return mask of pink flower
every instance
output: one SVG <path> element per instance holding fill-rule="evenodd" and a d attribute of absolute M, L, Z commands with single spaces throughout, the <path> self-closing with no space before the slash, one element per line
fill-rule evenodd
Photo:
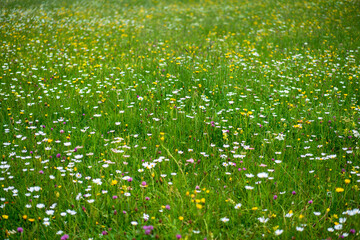
<path fill-rule="evenodd" d="M 193 163 L 194 163 L 194 159 L 190 158 L 191 159 L 186 160 L 186 162 Z"/>

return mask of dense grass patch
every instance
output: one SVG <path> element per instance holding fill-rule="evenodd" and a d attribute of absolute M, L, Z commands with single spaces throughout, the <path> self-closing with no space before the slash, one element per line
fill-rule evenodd
<path fill-rule="evenodd" d="M 0 235 L 2 239 L 260 239 L 310 239 L 359 238 L 360 225 L 359 164 L 359 89 L 360 1 L 275 1 L 271 0 L 253 1 L 117 1 L 113 0 L 75 1 L 0 1 L 0 121 L 1 160 L 0 169 Z"/>

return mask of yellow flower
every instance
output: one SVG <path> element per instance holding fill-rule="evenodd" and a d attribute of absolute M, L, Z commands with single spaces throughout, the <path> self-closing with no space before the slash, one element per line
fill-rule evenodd
<path fill-rule="evenodd" d="M 112 180 L 111 185 L 115 185 L 119 182 L 117 180 Z"/>
<path fill-rule="evenodd" d="M 200 204 L 196 204 L 196 206 L 198 209 L 202 209 L 203 206 Z"/>
<path fill-rule="evenodd" d="M 254 210 L 254 211 L 258 209 L 258 207 L 253 207 L 252 210 Z"/>
<path fill-rule="evenodd" d="M 23 215 L 22 219 L 23 218 L 25 221 L 27 219 L 27 215 Z"/>
<path fill-rule="evenodd" d="M 28 221 L 33 222 L 36 220 L 32 218 L 30 219 L 28 219 Z"/>
<path fill-rule="evenodd" d="M 348 184 L 352 181 L 349 179 L 345 179 L 345 183 Z"/>
<path fill-rule="evenodd" d="M 181 216 L 179 218 L 180 222 L 181 221 L 185 218 Z"/>
<path fill-rule="evenodd" d="M 336 188 L 336 192 L 338 192 L 339 193 L 344 191 L 344 189 L 342 188 Z"/>
<path fill-rule="evenodd" d="M 4 219 L 8 219 L 8 215 L 2 215 L 3 220 Z"/>

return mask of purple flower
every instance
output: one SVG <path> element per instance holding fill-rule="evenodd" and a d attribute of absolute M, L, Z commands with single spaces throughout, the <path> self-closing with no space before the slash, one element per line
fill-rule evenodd
<path fill-rule="evenodd" d="M 62 157 L 61 156 L 61 154 L 59 153 L 55 156 L 58 158 Z"/>
<path fill-rule="evenodd" d="M 142 186 L 146 186 L 148 184 L 144 181 L 140 184 L 142 184 Z"/>
<path fill-rule="evenodd" d="M 125 211 L 123 211 L 123 214 L 127 214 L 127 212 Z"/>
<path fill-rule="evenodd" d="M 39 174 L 43 174 L 44 173 L 41 169 L 39 172 Z"/>
<path fill-rule="evenodd" d="M 275 200 L 279 197 L 276 195 L 274 195 L 273 198 Z"/>
<path fill-rule="evenodd" d="M 128 182 L 132 182 L 133 180 L 130 176 L 127 180 Z"/>
<path fill-rule="evenodd" d="M 200 186 L 196 186 L 195 189 L 198 190 L 200 189 Z"/>
<path fill-rule="evenodd" d="M 165 208 L 168 210 L 170 210 L 170 205 L 166 205 Z"/>
<path fill-rule="evenodd" d="M 176 237 L 177 239 L 181 239 L 181 235 L 179 234 L 177 234 Z"/>
<path fill-rule="evenodd" d="M 108 235 L 108 234 L 105 230 L 104 232 L 103 230 L 102 235 Z"/>
<path fill-rule="evenodd" d="M 23 228 L 22 227 L 18 227 L 17 230 L 17 232 L 22 233 L 23 232 Z"/>
<path fill-rule="evenodd" d="M 311 204 L 313 203 L 313 200 L 309 200 L 308 203 Z"/>
<path fill-rule="evenodd" d="M 66 240 L 70 237 L 68 236 L 70 235 L 66 234 L 62 236 L 61 239 L 62 240 Z"/>
<path fill-rule="evenodd" d="M 116 211 L 115 209 L 113 214 L 116 215 L 117 215 L 117 209 Z"/>
<path fill-rule="evenodd" d="M 111 198 L 116 199 L 119 197 L 115 195 Z"/>
<path fill-rule="evenodd" d="M 292 195 L 296 195 L 296 192 L 294 191 L 292 191 Z"/>
<path fill-rule="evenodd" d="M 350 231 L 348 231 L 352 234 L 355 234 L 356 232 L 356 230 L 354 229 L 350 229 Z"/>
<path fill-rule="evenodd" d="M 143 226 L 144 231 L 145 229 L 145 234 L 148 235 L 150 235 L 152 230 L 154 229 L 152 225 L 146 226 L 147 225 Z"/>
<path fill-rule="evenodd" d="M 74 148 L 74 152 L 77 152 L 77 148 Z"/>
<path fill-rule="evenodd" d="M 145 197 L 145 201 L 146 199 L 147 201 L 151 199 L 149 197 Z"/>

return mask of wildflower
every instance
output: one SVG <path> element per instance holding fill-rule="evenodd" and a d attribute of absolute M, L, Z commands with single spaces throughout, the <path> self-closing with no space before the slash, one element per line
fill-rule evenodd
<path fill-rule="evenodd" d="M 276 195 L 274 195 L 273 198 L 275 200 L 279 197 Z"/>
<path fill-rule="evenodd" d="M 339 193 L 344 192 L 344 189 L 342 188 L 336 188 L 336 190 L 335 191 Z"/>
<path fill-rule="evenodd" d="M 239 208 L 243 205 L 241 203 L 237 203 L 239 204 L 236 204 L 234 208 L 237 209 L 241 209 Z"/>
<path fill-rule="evenodd" d="M 262 223 L 266 223 L 269 219 L 270 218 L 261 217 L 257 219 Z"/>
<path fill-rule="evenodd" d="M 23 228 L 22 227 L 18 227 L 17 230 L 17 232 L 22 233 L 23 232 Z"/>
<path fill-rule="evenodd" d="M 225 217 L 221 218 L 220 220 L 225 223 L 229 221 L 229 218 Z"/>
<path fill-rule="evenodd" d="M 296 192 L 294 191 L 292 191 L 292 195 L 296 195 Z"/>
<path fill-rule="evenodd" d="M 41 204 L 37 204 L 36 207 L 39 208 L 44 208 L 46 206 L 44 204 L 40 203 Z"/>
<path fill-rule="evenodd" d="M 341 230 L 343 226 L 342 224 L 338 224 L 334 226 L 334 229 L 337 230 Z"/>
<path fill-rule="evenodd" d="M 182 236 L 179 234 L 177 234 L 176 237 L 177 239 L 181 239 Z"/>
<path fill-rule="evenodd" d="M 277 236 L 282 234 L 283 232 L 284 231 L 279 229 L 275 231 L 275 235 L 277 235 Z"/>
<path fill-rule="evenodd" d="M 268 177 L 268 173 L 262 172 L 263 173 L 258 173 L 257 176 L 259 178 L 267 178 Z"/>
<path fill-rule="evenodd" d="M 61 239 L 62 240 L 66 240 L 70 237 L 68 236 L 70 235 L 66 234 L 62 236 Z"/>
<path fill-rule="evenodd" d="M 150 235 L 152 230 L 153 230 L 153 226 L 151 225 L 147 226 L 143 226 L 144 231 L 145 229 L 145 234 L 148 235 Z"/>

